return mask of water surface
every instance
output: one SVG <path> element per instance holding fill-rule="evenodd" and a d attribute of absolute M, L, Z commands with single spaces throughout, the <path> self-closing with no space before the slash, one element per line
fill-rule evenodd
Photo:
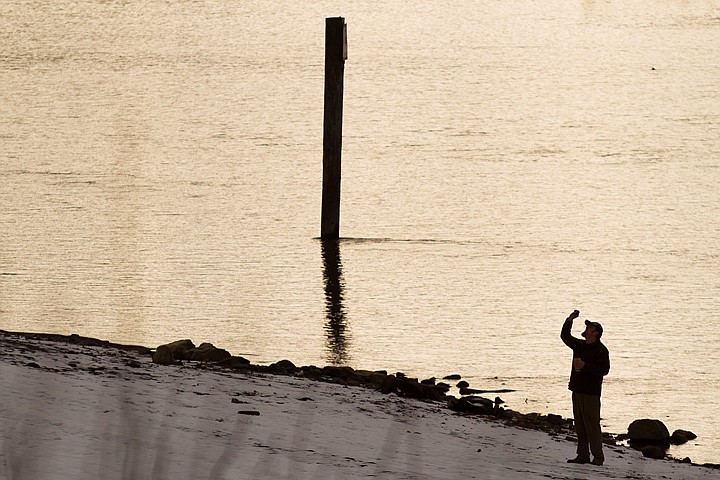
<path fill-rule="evenodd" d="M 287 358 L 298 364 L 341 364 L 427 376 L 460 373 L 476 388 L 516 388 L 504 398 L 511 409 L 572 416 L 566 383 L 572 355 L 558 339 L 562 321 L 573 308 L 604 325 L 612 363 L 603 398 L 604 429 L 620 434 L 634 418 L 652 417 L 699 434 L 698 440 L 672 454 L 720 464 L 717 333 L 720 316 L 720 137 L 720 7 L 712 1 L 616 2 L 429 2 L 194 2 L 10 1 L 0 7 L 0 329 L 71 333 L 151 346 L 180 338 L 209 341 L 261 363 Z M 341 242 L 323 245 L 319 240 L 322 139 L 324 18 L 342 15 L 348 23 L 350 57 L 346 63 Z"/>

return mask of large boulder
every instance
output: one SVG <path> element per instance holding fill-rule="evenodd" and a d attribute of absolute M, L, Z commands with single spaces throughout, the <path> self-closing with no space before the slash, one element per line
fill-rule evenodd
<path fill-rule="evenodd" d="M 231 355 L 227 350 L 216 347 L 210 343 L 201 343 L 198 347 L 185 351 L 183 359 L 204 362 L 220 362 L 231 357 Z"/>
<path fill-rule="evenodd" d="M 628 428 L 628 433 L 631 442 L 647 444 L 660 444 L 664 445 L 669 444 L 670 436 L 668 429 L 660 420 L 650 419 L 640 419 L 632 422 Z"/>
<path fill-rule="evenodd" d="M 154 363 L 165 365 L 171 365 L 185 358 L 185 353 L 195 348 L 195 346 L 191 340 L 185 339 L 158 346 L 152 357 Z"/>

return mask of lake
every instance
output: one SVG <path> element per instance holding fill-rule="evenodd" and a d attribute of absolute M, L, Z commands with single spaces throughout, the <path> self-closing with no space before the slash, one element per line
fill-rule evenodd
<path fill-rule="evenodd" d="M 720 464 L 720 365 L 718 353 L 720 310 L 720 5 L 712 1 L 642 1 L 394 2 L 205 2 L 10 0 L 0 4 L 0 329 L 84 335 L 152 346 L 183 338 L 212 343 L 260 364 L 287 358 L 298 365 L 331 364 L 401 372 L 424 378 L 459 373 L 475 388 L 517 390 L 502 396 L 512 410 L 572 416 L 567 381 L 573 356 L 558 338 L 563 320 L 573 309 L 604 326 L 612 364 L 603 395 L 603 428 L 621 434 L 635 418 L 659 418 L 671 429 L 691 429 L 699 438 L 670 454 Z M 349 57 L 345 65 L 340 242 L 320 242 L 325 18 L 339 16 L 347 20 Z"/>

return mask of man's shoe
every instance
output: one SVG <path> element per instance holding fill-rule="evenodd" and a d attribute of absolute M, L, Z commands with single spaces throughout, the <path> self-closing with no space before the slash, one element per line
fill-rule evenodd
<path fill-rule="evenodd" d="M 571 459 L 567 460 L 567 463 L 584 464 L 590 463 L 590 459 L 589 458 L 579 457 L 578 455 L 578 457 Z"/>
<path fill-rule="evenodd" d="M 589 463 L 593 464 L 591 465 L 602 466 L 604 462 L 604 460 L 602 459 L 595 458 Z"/>

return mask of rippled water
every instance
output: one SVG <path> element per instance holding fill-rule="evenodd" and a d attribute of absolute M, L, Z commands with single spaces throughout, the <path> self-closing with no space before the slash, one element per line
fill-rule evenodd
<path fill-rule="evenodd" d="M 603 398 L 604 428 L 620 434 L 635 417 L 661 418 L 669 427 L 694 430 L 699 440 L 672 453 L 699 461 L 720 462 L 718 323 L 720 319 L 720 7 L 713 1 L 451 2 L 139 2 L 7 1 L 0 7 L 0 329 L 73 333 L 150 346 L 181 338 L 212 342 L 261 363 L 287 358 L 299 364 L 341 364 L 427 376 L 460 373 L 476 388 L 517 388 L 504 398 L 511 409 L 571 415 L 566 383 L 571 356 L 558 337 L 562 321 L 573 308 L 604 325 L 613 365 Z M 348 22 L 349 51 L 345 79 L 341 242 L 322 245 L 319 239 L 325 17 L 340 15 Z"/>

